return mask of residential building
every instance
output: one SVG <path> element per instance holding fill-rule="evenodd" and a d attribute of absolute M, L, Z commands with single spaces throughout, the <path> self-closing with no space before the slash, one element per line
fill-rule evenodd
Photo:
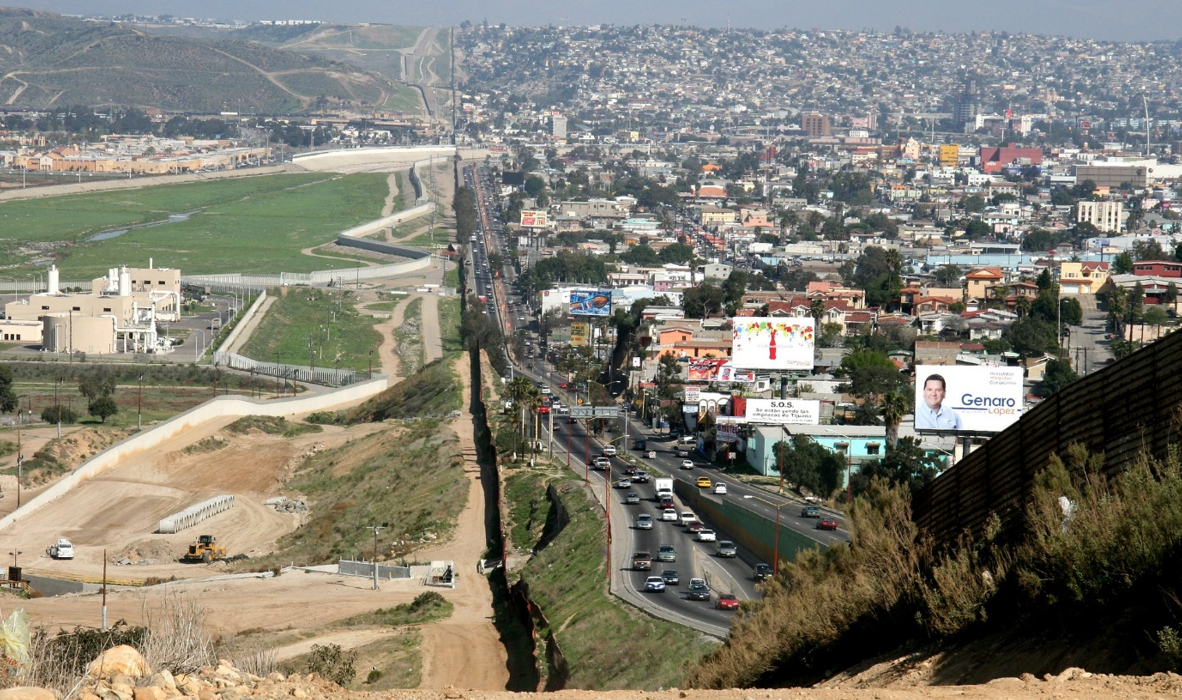
<path fill-rule="evenodd" d="M 1108 200 L 1110 201 L 1081 201 L 1076 204 L 1076 223 L 1086 222 L 1091 224 L 1103 232 L 1119 232 L 1123 230 L 1127 215 L 1121 202 Z"/>

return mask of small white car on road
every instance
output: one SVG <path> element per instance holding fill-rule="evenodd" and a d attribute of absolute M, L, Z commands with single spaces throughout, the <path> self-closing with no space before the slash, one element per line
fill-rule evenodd
<path fill-rule="evenodd" d="M 716 533 L 710 529 L 702 529 L 697 534 L 696 539 L 700 542 L 716 542 Z"/>
<path fill-rule="evenodd" d="M 694 465 L 693 461 L 689 459 L 684 459 L 680 464 L 680 469 L 693 469 Z"/>
<path fill-rule="evenodd" d="M 727 487 L 726 483 L 722 482 L 715 482 L 713 489 L 713 493 L 716 495 L 727 495 Z"/>
<path fill-rule="evenodd" d="M 68 539 L 62 538 L 56 541 L 51 547 L 47 548 L 47 555 L 54 559 L 68 559 L 72 560 L 74 557 L 74 546 Z"/>

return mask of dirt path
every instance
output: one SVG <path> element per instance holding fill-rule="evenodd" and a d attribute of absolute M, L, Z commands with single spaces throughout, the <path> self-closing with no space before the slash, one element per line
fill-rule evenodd
<path fill-rule="evenodd" d="M 392 386 L 404 378 L 400 375 L 401 364 L 397 355 L 397 341 L 394 335 L 394 330 L 403 323 L 406 306 L 415 297 L 408 295 L 397 304 L 392 311 L 389 319 L 379 324 L 375 324 L 374 330 L 381 335 L 382 340 L 378 348 L 378 354 L 381 371 L 389 377 L 388 384 Z M 365 310 L 364 305 L 359 310 Z"/>
<path fill-rule="evenodd" d="M 353 630 L 345 630 L 302 640 L 298 642 L 273 649 L 277 661 L 282 661 L 300 656 L 311 652 L 312 646 L 334 644 L 339 645 L 342 649 L 347 650 L 367 645 L 392 636 L 398 632 L 394 628 L 387 629 Z"/>
<path fill-rule="evenodd" d="M 443 354 L 441 334 L 438 312 L 438 296 L 434 294 L 428 294 L 422 296 L 422 336 L 425 362 L 430 362 L 442 358 Z"/>
<path fill-rule="evenodd" d="M 259 309 L 250 319 L 240 332 L 235 341 L 227 350 L 232 353 L 238 353 L 255 331 L 270 308 L 278 298 L 273 295 L 268 295 Z"/>
<path fill-rule="evenodd" d="M 472 415 L 466 410 L 451 425 L 458 435 L 470 484 L 468 502 L 460 516 L 453 539 L 435 547 L 414 552 L 417 559 L 424 560 L 450 559 L 460 574 L 456 589 L 440 591 L 456 608 L 449 619 L 422 627 L 422 651 L 423 665 L 421 689 L 467 688 L 481 690 L 503 690 L 508 682 L 507 653 L 492 622 L 492 595 L 486 580 L 476 572 L 476 563 L 483 555 L 486 547 L 484 500 L 473 436 Z M 467 395 L 472 379 L 467 355 L 460 355 L 455 366 Z"/>
<path fill-rule="evenodd" d="M 389 191 L 382 209 L 381 216 L 384 217 L 392 215 L 396 201 L 400 192 L 397 183 L 397 178 L 396 173 L 391 173 L 387 179 Z"/>

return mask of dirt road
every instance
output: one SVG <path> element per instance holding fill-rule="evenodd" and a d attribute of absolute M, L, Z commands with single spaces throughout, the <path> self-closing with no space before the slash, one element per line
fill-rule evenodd
<path fill-rule="evenodd" d="M 420 560 L 452 560 L 460 574 L 457 589 L 441 591 L 456 608 L 449 619 L 423 627 L 422 657 L 423 665 L 421 688 L 468 688 L 488 690 L 504 689 L 508 681 L 507 653 L 491 620 L 493 613 L 491 592 L 485 579 L 476 573 L 476 563 L 484 555 L 486 544 L 484 498 L 473 438 L 472 415 L 466 410 L 451 425 L 460 438 L 461 450 L 465 459 L 465 470 L 470 482 L 468 501 L 450 541 L 415 553 Z M 468 357 L 462 354 L 455 364 L 467 397 L 471 379 Z"/>

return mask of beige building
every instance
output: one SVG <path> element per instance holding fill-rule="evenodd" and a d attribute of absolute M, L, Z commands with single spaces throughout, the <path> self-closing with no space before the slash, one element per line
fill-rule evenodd
<path fill-rule="evenodd" d="M 41 343 L 42 338 L 42 325 L 39 321 L 31 320 L 21 320 L 5 319 L 0 321 L 0 341 L 27 344 Z"/>
<path fill-rule="evenodd" d="M 1087 262 L 1062 262 L 1060 268 L 1060 287 L 1063 294 L 1096 294 L 1108 279 L 1109 263 L 1096 261 Z"/>
<path fill-rule="evenodd" d="M 125 352 L 154 352 L 167 349 L 162 344 L 156 328 L 158 321 L 179 321 L 181 304 L 181 280 L 179 270 L 150 268 L 125 268 L 111 269 L 108 276 L 95 279 L 90 294 L 68 294 L 60 292 L 59 271 L 51 266 L 47 278 L 47 291 L 4 305 L 7 321 L 37 325 L 43 350 L 49 352 L 82 352 L 98 354 Z"/>
<path fill-rule="evenodd" d="M 1123 210 L 1123 203 L 1116 201 L 1081 201 L 1076 204 L 1077 214 L 1077 222 L 1086 222 L 1093 225 L 1102 232 L 1119 232 L 1123 230 L 1127 215 Z"/>

